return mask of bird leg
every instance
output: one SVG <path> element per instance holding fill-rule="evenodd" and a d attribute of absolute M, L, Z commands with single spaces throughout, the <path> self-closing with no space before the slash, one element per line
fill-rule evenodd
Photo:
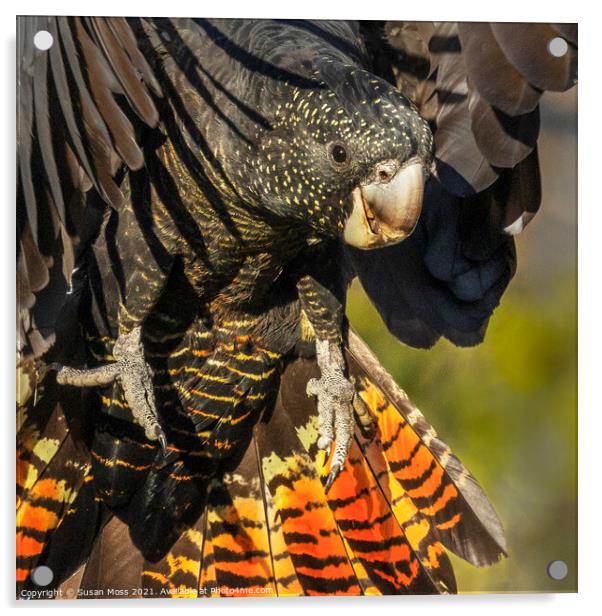
<path fill-rule="evenodd" d="M 317 362 L 321 372 L 320 379 L 311 379 L 307 384 L 307 394 L 316 396 L 319 422 L 318 447 L 329 451 L 335 443 L 325 487 L 328 491 L 343 467 L 353 440 L 356 422 L 355 411 L 362 432 L 367 430 L 371 422 L 369 413 L 351 381 L 347 377 L 347 368 L 343 353 L 345 321 L 344 310 L 347 283 L 345 278 L 339 274 L 343 257 L 339 242 L 325 242 L 309 248 L 309 254 L 304 255 L 300 263 L 300 275 L 297 281 L 297 289 L 301 307 L 300 322 L 300 339 L 315 340 Z"/>
<path fill-rule="evenodd" d="M 110 384 L 116 380 L 120 382 L 123 389 L 124 395 L 135 421 L 144 429 L 146 437 L 150 440 L 158 440 L 165 451 L 166 445 L 166 438 L 159 422 L 152 382 L 152 372 L 144 357 L 144 352 L 141 340 L 141 327 L 139 326 L 128 332 L 120 335 L 114 345 L 113 352 L 116 362 L 87 370 L 82 370 L 56 364 L 51 366 L 58 370 L 56 379 L 59 384 L 80 387 L 90 387 Z"/>
<path fill-rule="evenodd" d="M 327 491 L 335 480 L 343 466 L 353 439 L 355 423 L 353 411 L 353 402 L 356 395 L 355 386 L 345 377 L 345 363 L 340 345 L 324 340 L 316 339 L 316 346 L 317 361 L 321 371 L 320 379 L 310 379 L 307 384 L 307 394 L 317 396 L 317 402 L 319 421 L 319 431 L 318 448 L 329 451 L 334 440 L 335 448 L 331 463 L 330 470 L 325 486 Z"/>

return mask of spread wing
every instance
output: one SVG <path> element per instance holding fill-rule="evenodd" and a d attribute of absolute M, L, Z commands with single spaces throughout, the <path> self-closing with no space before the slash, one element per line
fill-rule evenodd
<path fill-rule="evenodd" d="M 412 346 L 429 347 L 442 336 L 459 345 L 472 345 L 482 341 L 488 321 L 514 273 L 516 264 L 514 238 L 534 216 L 542 201 L 537 146 L 539 127 L 538 103 L 545 90 L 562 91 L 575 85 L 577 70 L 577 25 L 571 24 L 434 23 L 371 22 L 364 25 L 364 34 L 377 72 L 394 83 L 413 100 L 434 130 L 436 172 L 427 182 L 421 219 L 412 237 L 396 246 L 368 252 L 350 250 L 351 260 L 359 279 L 393 334 Z"/>
<path fill-rule="evenodd" d="M 140 50 L 129 22 L 122 18 L 34 17 L 18 17 L 18 94 L 17 247 L 18 347 L 26 355 L 40 356 L 52 344 L 56 317 L 70 284 L 71 274 L 81 251 L 97 233 L 107 204 L 118 209 L 124 199 L 119 183 L 126 169 L 139 169 L 144 163 L 139 134 L 143 127 L 155 127 L 159 118 L 156 102 L 161 95 L 159 84 Z M 36 50 L 32 39 L 39 30 L 52 34 L 53 42 L 48 51 Z"/>

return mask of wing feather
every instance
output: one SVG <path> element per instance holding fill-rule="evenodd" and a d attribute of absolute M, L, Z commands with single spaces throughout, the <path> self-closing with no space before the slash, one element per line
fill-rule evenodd
<path fill-rule="evenodd" d="M 556 55 L 552 53 L 549 46 L 552 40 L 558 37 L 558 31 L 548 24 L 498 23 L 493 23 L 491 27 L 496 40 L 508 59 L 521 74 L 535 87 L 541 90 L 564 91 L 576 84 L 577 57 L 577 50 L 570 40 L 564 55 Z"/>
<path fill-rule="evenodd" d="M 117 173 L 120 169 L 138 170 L 144 162 L 139 140 L 141 127 L 153 128 L 160 118 L 155 101 L 161 92 L 157 79 L 137 46 L 136 39 L 127 20 L 121 18 L 35 17 L 18 17 L 18 189 L 17 193 L 19 286 L 18 290 L 19 348 L 24 354 L 38 356 L 52 345 L 54 324 L 51 317 L 57 315 L 70 281 L 72 269 L 78 254 L 86 247 L 79 240 L 97 235 L 91 227 L 100 225 L 101 218 L 87 203 L 93 191 L 108 205 L 119 208 L 124 199 Z M 32 41 L 38 30 L 48 30 L 55 41 L 47 52 L 36 49 Z M 44 332 L 35 325 L 41 312 L 35 304 L 43 301 L 46 314 Z M 40 266 L 45 263 L 46 273 Z"/>
<path fill-rule="evenodd" d="M 490 23 L 475 23 L 458 23 L 458 32 L 467 74 L 473 86 L 486 101 L 504 113 L 510 115 L 520 115 L 533 111 L 537 105 L 541 96 L 541 92 L 527 81 L 508 59 L 495 38 Z"/>
<path fill-rule="evenodd" d="M 515 166 L 531 152 L 535 146 L 538 138 L 540 125 L 539 118 L 539 108 L 535 107 L 532 111 L 519 115 L 508 115 L 490 105 L 473 89 L 470 93 L 468 105 L 471 121 L 471 128 L 477 146 L 491 166 L 498 167 L 511 168 Z"/>

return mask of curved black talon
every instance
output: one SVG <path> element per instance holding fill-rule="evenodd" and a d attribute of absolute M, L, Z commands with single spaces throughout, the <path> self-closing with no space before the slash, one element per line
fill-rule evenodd
<path fill-rule="evenodd" d="M 332 465 L 325 484 L 325 492 L 327 495 L 329 491 L 336 478 L 337 478 L 342 468 L 342 466 L 336 463 Z"/>
<path fill-rule="evenodd" d="M 162 451 L 164 457 L 168 456 L 167 447 L 167 442 L 166 437 L 164 433 L 160 428 L 156 428 L 157 440 L 159 441 Z"/>

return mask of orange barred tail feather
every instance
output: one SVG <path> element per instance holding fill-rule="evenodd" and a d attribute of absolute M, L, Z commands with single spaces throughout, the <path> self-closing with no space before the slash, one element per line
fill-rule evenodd
<path fill-rule="evenodd" d="M 456 592 L 456 582 L 447 551 L 452 551 L 477 566 L 494 563 L 506 553 L 502 526 L 481 488 L 358 337 L 350 331 L 346 352 L 349 372 L 376 425 L 376 435 L 369 440 L 358 427 L 346 464 L 327 494 L 325 488 L 329 460 L 317 447 L 318 434 L 315 401 L 305 394 L 306 382 L 318 372 L 315 360 L 293 359 L 284 366 L 275 403 L 255 426 L 248 447 L 221 472 L 205 479 L 187 472 L 177 459 L 151 477 L 157 490 L 169 491 L 175 509 L 195 508 L 200 514 L 173 534 L 177 538 L 164 552 L 143 554 L 139 547 L 145 519 L 158 514 L 152 502 L 134 496 L 129 506 L 110 510 L 101 486 L 96 486 L 91 474 L 81 474 L 63 508 L 54 506 L 52 500 L 40 502 L 35 487 L 46 477 L 56 479 L 66 472 L 71 436 L 65 424 L 46 421 L 46 432 L 29 427 L 21 434 L 22 458 L 38 465 L 27 473 L 38 478 L 20 489 L 20 532 L 29 539 L 39 541 L 32 559 L 24 554 L 25 540 L 19 556 L 24 578 L 44 550 L 44 563 L 58 568 L 83 535 L 88 551 L 81 549 L 80 566 L 69 578 L 55 580 L 64 597 L 124 597 L 186 597 L 413 594 Z M 43 519 L 33 511 L 40 506 L 49 506 L 42 535 L 33 527 Z M 44 444 L 51 433 L 57 436 L 55 445 Z M 203 505 L 188 501 L 203 493 Z M 161 488 L 160 481 L 173 483 Z"/>
<path fill-rule="evenodd" d="M 377 420 L 378 436 L 373 443 L 363 443 L 367 458 L 374 463 L 380 457 L 387 470 L 389 485 L 401 490 L 400 497 L 406 501 L 411 501 L 429 525 L 429 532 L 451 551 L 476 566 L 492 565 L 506 555 L 506 543 L 501 522 L 479 484 L 445 443 L 439 439 L 434 429 L 384 369 L 370 350 L 355 333 L 350 332 L 347 357 L 351 374 L 356 378 L 359 392 Z"/>

